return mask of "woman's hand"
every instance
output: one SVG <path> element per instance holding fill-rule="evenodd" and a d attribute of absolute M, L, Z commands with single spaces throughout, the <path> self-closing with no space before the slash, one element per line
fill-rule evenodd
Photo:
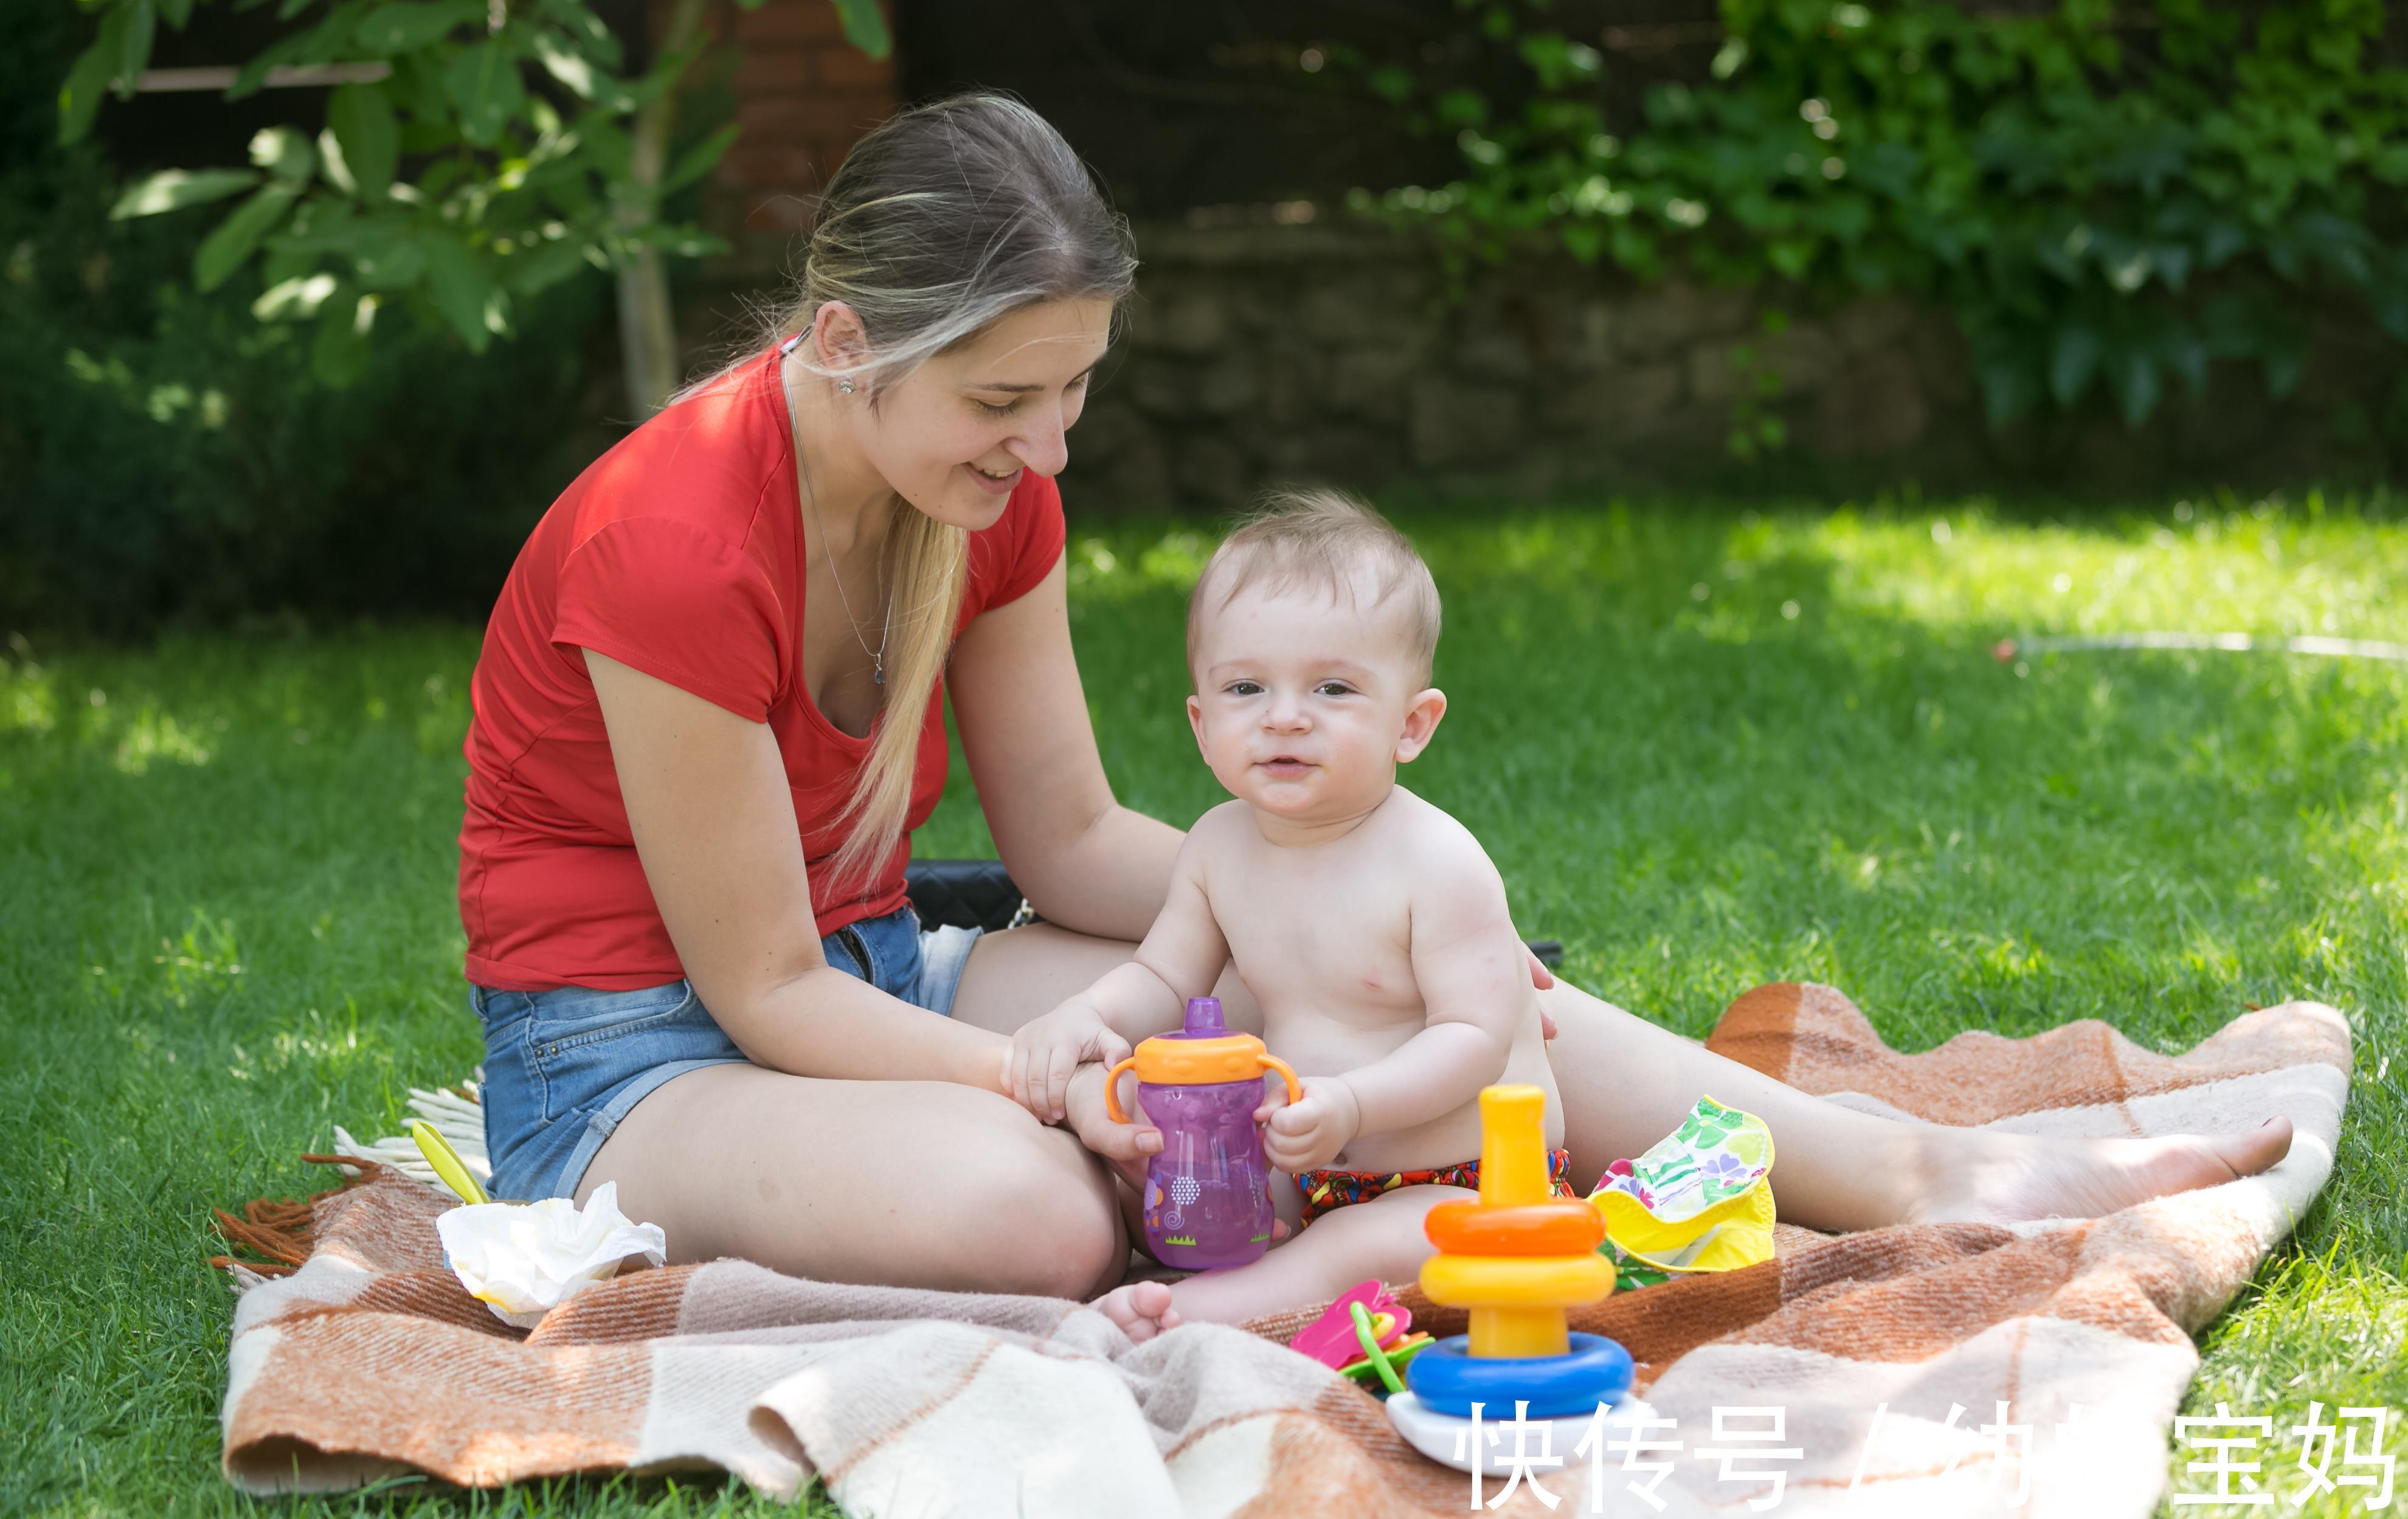
<path fill-rule="evenodd" d="M 1067 1115 L 1066 1094 L 1075 1072 L 1085 1064 L 1098 1062 L 1107 1068 L 1130 1055 L 1130 1044 L 1105 1022 L 1099 1010 L 1082 996 L 1068 999 L 1052 1011 L 1028 1022 L 1014 1034 L 1006 1074 L 1006 1091 L 1043 1123 L 1061 1123 Z"/>
<path fill-rule="evenodd" d="M 1541 991 L 1551 989 L 1555 983 L 1555 979 L 1535 951 L 1527 951 L 1527 957 L 1535 989 Z M 1555 1039 L 1557 1031 L 1555 1021 L 1547 1011 L 1542 1001 L 1540 1010 L 1542 1041 L 1551 1041 Z"/>
<path fill-rule="evenodd" d="M 1066 1122 L 1086 1148 L 1109 1163 L 1133 1187 L 1143 1193 L 1147 1160 L 1162 1149 L 1164 1140 L 1159 1130 L 1137 1119 L 1131 1108 L 1132 1123 L 1114 1122 L 1105 1107 L 1104 1087 L 1108 1067 L 1097 1062 L 1080 1066 L 1070 1080 L 1065 1095 Z"/>

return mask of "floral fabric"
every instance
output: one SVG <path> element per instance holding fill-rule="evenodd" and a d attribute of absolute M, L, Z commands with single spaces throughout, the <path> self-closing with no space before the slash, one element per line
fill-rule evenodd
<path fill-rule="evenodd" d="M 1425 1184 L 1441 1184 L 1478 1190 L 1481 1168 L 1477 1159 L 1440 1168 L 1384 1172 L 1357 1172 L 1340 1169 L 1312 1169 L 1297 1173 L 1296 1179 L 1303 1202 L 1302 1221 L 1308 1225 L 1323 1213 L 1340 1207 L 1359 1203 L 1401 1187 Z M 1568 1149 L 1551 1149 L 1548 1154 L 1550 1189 L 1557 1197 L 1575 1197 L 1579 1196 L 1570 1183 L 1570 1156 Z"/>
<path fill-rule="evenodd" d="M 1655 1284 L 1680 1273 L 1730 1269 L 1770 1257 L 1774 1211 L 1769 1180 L 1774 1152 L 1770 1129 L 1756 1116 L 1702 1096 L 1678 1128 L 1634 1162 L 1615 1160 L 1590 1197 L 1606 1222 L 1608 1240 L 1600 1248 L 1617 1267 L 1617 1287 L 1630 1288 Z"/>

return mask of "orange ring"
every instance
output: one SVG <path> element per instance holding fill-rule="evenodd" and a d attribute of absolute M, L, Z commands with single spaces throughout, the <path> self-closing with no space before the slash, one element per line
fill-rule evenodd
<path fill-rule="evenodd" d="M 1426 1212 L 1425 1225 L 1428 1239 L 1440 1251 L 1457 1254 L 1528 1256 L 1578 1254 L 1594 1251 L 1605 1238 L 1604 1220 L 1598 1211 L 1586 1201 L 1566 1199 L 1512 1207 L 1490 1207 L 1468 1198 L 1439 1203 Z"/>

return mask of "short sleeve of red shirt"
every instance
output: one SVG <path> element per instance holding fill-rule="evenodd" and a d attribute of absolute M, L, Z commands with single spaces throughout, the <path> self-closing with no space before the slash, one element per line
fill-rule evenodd
<path fill-rule="evenodd" d="M 551 642 L 566 649 L 590 649 L 752 721 L 765 722 L 781 683 L 777 655 L 784 617 L 773 588 L 758 565 L 730 542 L 683 521 L 633 517 L 608 523 L 570 550 L 560 569 Z"/>

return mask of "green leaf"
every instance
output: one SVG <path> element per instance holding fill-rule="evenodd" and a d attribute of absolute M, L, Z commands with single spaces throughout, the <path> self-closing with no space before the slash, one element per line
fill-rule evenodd
<path fill-rule="evenodd" d="M 361 286 L 371 291 L 394 291 L 415 284 L 426 269 L 427 256 L 419 240 L 406 236 L 398 226 L 385 229 L 387 235 L 370 239 L 353 262 L 353 275 Z"/>
<path fill-rule="evenodd" d="M 489 344 L 493 332 L 489 324 L 497 293 L 472 253 L 464 244 L 440 234 L 429 234 L 420 240 L 426 263 L 430 294 L 437 308 L 472 351 L 481 353 Z"/>
<path fill-rule="evenodd" d="M 114 77 L 119 30 L 122 24 L 118 12 L 112 11 L 103 21 L 99 36 L 74 63 L 57 98 L 60 120 L 59 141 L 63 146 L 79 140 L 90 131 L 101 99 Z"/>
<path fill-rule="evenodd" d="M 616 94 L 615 82 L 598 71 L 593 62 L 558 36 L 549 32 L 539 32 L 535 36 L 533 46 L 538 61 L 552 78 L 580 99 L 590 101 Z"/>
<path fill-rule="evenodd" d="M 2001 345 L 1983 354 L 1977 362 L 1977 372 L 1985 398 L 1985 414 L 1992 429 L 2002 427 L 2028 410 L 2039 394 L 2033 365 L 2014 348 Z"/>
<path fill-rule="evenodd" d="M 247 97 L 264 88 L 268 75 L 276 66 L 308 66 L 349 60 L 355 50 L 353 35 L 359 18 L 362 0 L 343 0 L 315 24 L 287 36 L 262 50 L 243 66 L 224 96 L 230 100 Z"/>
<path fill-rule="evenodd" d="M 2263 364 L 2268 392 L 2276 398 L 2286 396 L 2296 388 L 2302 375 L 2305 351 L 2298 347 L 2284 347 L 2270 350 L 2264 356 Z"/>
<path fill-rule="evenodd" d="M 274 284 L 253 302 L 251 311 L 255 319 L 264 322 L 303 320 L 316 315 L 337 289 L 336 276 L 322 272 L 287 278 Z"/>
<path fill-rule="evenodd" d="M 2115 391 L 2128 424 L 2135 428 L 2144 423 L 2162 398 L 2162 378 L 2152 353 L 2134 344 L 2117 354 L 2109 371 L 2110 381 Z"/>
<path fill-rule="evenodd" d="M 2085 324 L 2073 322 L 2058 328 L 2050 357 L 2048 376 L 2050 394 L 2060 407 L 2071 407 L 2089 383 L 2100 358 L 2103 347 L 2099 332 Z"/>
<path fill-rule="evenodd" d="M 321 311 L 311 346 L 310 365 L 313 377 L 332 388 L 342 389 L 356 381 L 365 373 L 369 356 L 369 338 L 378 308 L 376 297 L 365 295 L 355 300 L 333 300 Z"/>
<path fill-rule="evenodd" d="M 339 141 L 330 128 L 321 129 L 315 144 L 322 172 L 329 184 L 345 196 L 356 196 L 358 193 L 357 181 L 350 169 Z"/>
<path fill-rule="evenodd" d="M 163 213 L 236 194 L 259 183 L 261 177 L 256 171 L 244 169 L 205 169 L 194 171 L 169 170 L 152 174 L 126 188 L 110 210 L 110 220 L 123 220 Z"/>
<path fill-rule="evenodd" d="M 249 150 L 251 162 L 280 180 L 295 185 L 305 185 L 316 171 L 315 150 L 303 134 L 289 125 L 265 128 L 252 136 Z"/>
<path fill-rule="evenodd" d="M 534 251 L 514 256 L 504 265 L 511 288 L 522 295 L 531 295 L 594 266 L 582 239 L 570 236 L 545 243 Z"/>
<path fill-rule="evenodd" d="M 159 0 L 160 16 L 174 29 L 182 30 L 188 21 L 194 0 Z"/>
<path fill-rule="evenodd" d="M 326 123 L 341 146 L 343 159 L 363 198 L 372 203 L 383 201 L 393 181 L 398 157 L 398 133 L 394 114 L 381 86 L 374 83 L 351 82 L 337 86 L 329 96 Z"/>
<path fill-rule="evenodd" d="M 700 179 L 710 171 L 737 139 L 740 130 L 738 123 L 730 122 L 690 149 L 681 156 L 659 185 L 658 194 L 668 194 Z"/>
<path fill-rule="evenodd" d="M 1605 229 L 1593 221 L 1570 220 L 1560 224 L 1559 235 L 1565 247 L 1577 262 L 1584 265 L 1595 264 L 1604 251 L 1606 240 Z"/>
<path fill-rule="evenodd" d="M 300 193 L 298 188 L 284 182 L 271 182 L 262 187 L 213 230 L 194 252 L 194 282 L 202 292 L 214 289 L 233 274 L 257 247 L 262 238 L 284 218 Z"/>
<path fill-rule="evenodd" d="M 470 144 L 491 146 L 523 102 L 524 93 L 515 56 L 497 41 L 487 41 L 463 50 L 445 73 L 448 94 L 458 112 L 462 135 Z"/>
<path fill-rule="evenodd" d="M 2204 394 L 2208 378 L 2209 350 L 2207 343 L 2194 332 L 2182 331 L 2170 336 L 2162 344 L 2162 357 L 2167 367 L 2182 378 L 2195 400 Z"/>
<path fill-rule="evenodd" d="M 119 6 L 118 10 L 124 20 L 120 33 L 116 68 L 117 83 L 122 94 L 130 95 L 136 79 L 148 64 L 155 33 L 157 17 L 151 0 L 133 0 Z"/>
<path fill-rule="evenodd" d="M 352 36 L 359 47 L 373 55 L 387 56 L 416 51 L 433 45 L 459 26 L 485 19 L 486 7 L 470 0 L 393 0 L 366 15 L 359 23 Z"/>
<path fill-rule="evenodd" d="M 845 36 L 856 48 L 872 59 L 885 59 L 892 51 L 892 41 L 878 0 L 835 0 Z"/>
<path fill-rule="evenodd" d="M 581 0 L 544 0 L 543 13 L 581 44 L 584 51 L 608 70 L 618 70 L 624 53 L 617 36 Z"/>

